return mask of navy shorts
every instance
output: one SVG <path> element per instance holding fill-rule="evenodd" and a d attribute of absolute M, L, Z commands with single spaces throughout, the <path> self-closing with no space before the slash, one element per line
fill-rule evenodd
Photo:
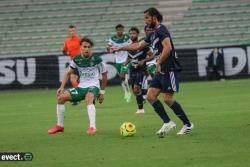
<path fill-rule="evenodd" d="M 179 85 L 178 72 L 170 71 L 172 72 L 167 72 L 164 74 L 163 75 L 158 73 L 153 77 L 150 86 L 152 88 L 156 88 L 160 89 L 162 93 L 171 93 L 178 92 L 179 88 Z"/>
<path fill-rule="evenodd" d="M 138 85 L 138 86 L 142 87 L 142 86 L 146 80 L 147 76 L 146 77 L 146 72 L 144 71 L 139 70 L 137 71 L 131 71 L 130 74 L 130 78 L 131 86 L 134 87 L 134 85 Z"/>

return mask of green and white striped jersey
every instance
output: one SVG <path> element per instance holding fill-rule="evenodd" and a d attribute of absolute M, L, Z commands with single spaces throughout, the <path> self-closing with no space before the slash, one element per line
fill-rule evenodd
<path fill-rule="evenodd" d="M 100 81 L 99 83 L 100 76 L 101 74 L 106 72 L 107 71 L 105 66 L 103 62 L 102 61 L 101 57 L 97 56 L 95 54 L 88 58 L 83 57 L 82 55 L 78 55 L 74 57 L 70 64 L 70 67 L 75 70 L 78 70 L 80 79 L 78 80 L 80 81 L 78 87 L 86 88 L 95 86 L 99 88 L 100 88 Z"/>
<path fill-rule="evenodd" d="M 119 37 L 118 39 L 116 35 L 114 35 L 109 39 L 109 43 L 107 44 L 114 46 L 125 46 L 130 44 L 133 42 L 130 39 L 129 35 L 128 34 L 124 34 L 123 36 L 124 37 L 120 39 Z M 122 63 L 126 61 L 128 54 L 128 52 L 126 51 L 118 51 L 120 52 L 115 52 L 115 59 L 116 63 Z"/>

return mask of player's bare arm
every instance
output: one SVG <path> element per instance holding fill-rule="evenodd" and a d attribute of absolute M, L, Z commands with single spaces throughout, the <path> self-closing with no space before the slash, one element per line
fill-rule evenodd
<path fill-rule="evenodd" d="M 57 95 L 59 95 L 64 92 L 64 88 L 66 84 L 67 83 L 70 76 L 73 72 L 74 70 L 70 67 L 69 66 L 65 74 L 61 83 L 61 85 L 59 89 L 57 91 Z"/>
<path fill-rule="evenodd" d="M 113 46 L 110 44 L 108 44 L 106 50 L 107 48 L 107 52 L 110 52 L 110 48 Z"/>
<path fill-rule="evenodd" d="M 143 49 L 144 47 L 148 46 L 148 43 L 144 42 L 146 41 L 141 41 L 138 43 L 134 43 L 129 45 L 118 47 L 110 47 L 110 52 L 113 53 L 117 51 L 130 51 Z"/>
<path fill-rule="evenodd" d="M 101 82 L 100 87 L 101 88 L 100 93 L 98 99 L 100 104 L 101 103 L 102 103 L 104 99 L 105 89 L 107 85 L 107 79 L 108 81 L 107 76 L 107 72 L 103 72 L 105 73 L 102 73 L 102 80 L 99 82 Z"/>
<path fill-rule="evenodd" d="M 171 43 L 169 38 L 165 38 L 162 42 L 163 48 L 163 50 L 159 60 L 157 61 L 156 68 L 158 73 L 164 74 L 161 70 L 161 66 L 160 66 L 169 56 L 171 49 L 172 51 Z"/>

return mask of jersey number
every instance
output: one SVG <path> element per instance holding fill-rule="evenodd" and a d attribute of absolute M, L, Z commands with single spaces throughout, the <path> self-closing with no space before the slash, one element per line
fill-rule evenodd
<path fill-rule="evenodd" d="M 70 88 L 70 92 L 73 94 L 78 94 L 77 90 L 74 88 L 72 88 L 71 90 Z"/>

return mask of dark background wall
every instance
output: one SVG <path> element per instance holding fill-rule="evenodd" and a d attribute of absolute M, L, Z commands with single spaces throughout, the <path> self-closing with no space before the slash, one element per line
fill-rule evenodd
<path fill-rule="evenodd" d="M 0 90 L 13 89 L 47 88 L 52 88 L 59 87 L 61 81 L 67 67 L 70 61 L 68 56 L 52 55 L 47 56 L 25 57 L 18 57 L 0 58 Z M 206 59 L 213 49 L 214 48 L 203 48 L 199 49 L 181 49 L 177 50 L 177 54 L 183 67 L 183 71 L 182 71 L 180 76 L 182 81 L 189 81 L 206 80 L 207 78 L 206 65 L 207 67 L 207 61 Z M 230 46 L 226 47 L 221 47 L 223 51 L 224 55 L 224 59 L 225 65 L 224 64 L 225 75 L 226 79 L 249 78 L 250 76 L 250 46 Z M 120 83 L 117 76 L 117 72 L 115 68 L 114 57 L 112 54 L 106 53 L 98 53 L 103 59 L 106 64 L 108 69 L 109 85 L 114 85 Z"/>

